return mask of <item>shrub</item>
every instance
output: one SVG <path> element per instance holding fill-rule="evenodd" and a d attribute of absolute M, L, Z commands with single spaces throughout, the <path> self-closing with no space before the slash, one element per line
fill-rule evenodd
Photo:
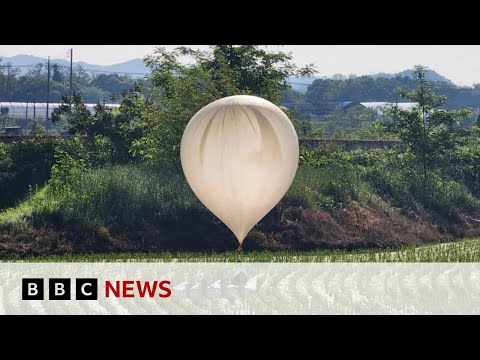
<path fill-rule="evenodd" d="M 422 168 L 411 161 L 410 156 L 406 153 L 394 151 L 375 151 L 357 155 L 355 161 L 361 168 L 363 177 L 380 196 L 408 212 L 418 213 L 426 209 L 443 216 L 448 216 L 454 208 L 460 208 L 471 212 L 478 207 L 478 202 L 466 186 L 456 181 L 440 170 L 430 172 L 426 184 Z"/>
<path fill-rule="evenodd" d="M 314 207 L 322 207 L 328 209 L 341 208 L 347 206 L 352 200 L 362 202 L 368 199 L 372 195 L 368 186 L 359 176 L 351 165 L 339 165 L 331 164 L 320 167 L 305 165 L 301 166 L 298 170 L 297 175 L 291 187 L 283 201 L 287 206 L 300 206 L 305 208 Z"/>
<path fill-rule="evenodd" d="M 62 214 L 64 221 L 78 221 L 90 225 L 105 225 L 119 227 L 132 227 L 143 220 L 154 221 L 160 221 L 165 217 L 177 217 L 179 211 L 187 211 L 192 207 L 198 207 L 199 203 L 189 188 L 181 174 L 172 169 L 156 167 L 145 165 L 134 165 L 112 166 L 89 170 L 85 170 L 80 162 L 76 167 L 72 166 L 72 162 L 66 161 L 66 163 L 61 162 L 55 166 L 48 196 L 58 199 L 58 212 Z"/>
<path fill-rule="evenodd" d="M 23 139 L 11 144 L 0 144 L 0 210 L 11 206 L 23 199 L 27 195 L 30 188 L 43 185 L 49 178 L 54 156 L 54 141 L 47 139 L 38 138 L 36 139 Z"/>

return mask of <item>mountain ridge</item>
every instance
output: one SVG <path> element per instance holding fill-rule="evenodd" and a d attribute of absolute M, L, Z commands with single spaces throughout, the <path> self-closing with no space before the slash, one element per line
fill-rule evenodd
<path fill-rule="evenodd" d="M 93 64 L 81 61 L 74 61 L 74 65 L 80 65 L 86 70 L 94 72 L 115 72 L 128 74 L 141 75 L 148 74 L 149 72 L 142 59 L 133 59 L 131 60 L 110 65 L 103 65 Z M 3 63 L 11 63 L 12 66 L 34 66 L 40 63 L 47 62 L 46 58 L 39 57 L 32 55 L 20 54 L 10 57 L 0 56 Z M 51 64 L 58 64 L 62 66 L 70 67 L 70 61 L 66 59 L 51 59 Z"/>
<path fill-rule="evenodd" d="M 335 74 L 331 76 L 325 76 L 307 77 L 303 78 L 299 77 L 291 77 L 289 81 L 293 89 L 299 91 L 303 93 L 306 92 L 308 86 L 318 79 L 346 80 L 350 78 L 355 78 L 363 76 L 371 77 L 376 79 L 379 78 L 393 78 L 398 76 L 407 77 L 411 77 L 413 74 L 413 70 L 407 69 L 400 72 L 394 73 L 386 73 L 382 72 L 373 74 L 363 75 L 358 75 L 352 74 L 348 75 L 340 74 Z M 428 68 L 427 73 L 427 77 L 429 80 L 434 82 L 439 81 L 445 82 L 450 85 L 455 86 L 460 86 L 456 84 L 451 80 L 440 74 L 434 70 Z"/>
<path fill-rule="evenodd" d="M 88 71 L 97 72 L 129 74 L 139 76 L 148 74 L 149 70 L 145 65 L 142 59 L 137 58 L 127 61 L 109 65 L 101 65 L 89 63 L 81 61 L 75 62 L 74 60 L 74 65 L 79 65 Z M 331 76 L 322 76 L 302 78 L 295 77 L 291 77 L 289 81 L 294 89 L 298 91 L 306 91 L 307 87 L 317 79 L 329 79 L 344 80 L 353 77 L 357 77 L 360 75 L 353 75 L 336 74 Z M 4 63 L 10 63 L 14 66 L 34 66 L 40 63 L 46 62 L 47 58 L 38 57 L 33 55 L 19 54 L 11 57 L 0 56 Z M 413 71 L 408 69 L 403 71 L 395 73 L 386 73 L 382 72 L 374 74 L 366 75 L 375 78 L 390 78 L 398 76 L 411 76 Z M 457 85 L 452 81 L 434 70 L 430 69 L 427 72 L 427 77 L 432 81 L 442 81 L 452 85 Z M 70 67 L 70 61 L 66 59 L 52 59 L 50 63 Z"/>

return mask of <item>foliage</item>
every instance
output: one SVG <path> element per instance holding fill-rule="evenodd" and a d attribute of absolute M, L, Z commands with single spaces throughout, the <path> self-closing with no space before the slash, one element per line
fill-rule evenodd
<path fill-rule="evenodd" d="M 377 128 L 372 128 L 372 125 L 380 123 L 383 119 L 375 110 L 370 109 L 366 109 L 361 106 L 356 106 L 351 108 L 342 110 L 334 110 L 328 115 L 322 118 L 319 122 L 323 128 L 326 136 L 341 139 L 349 139 L 349 134 L 364 130 L 366 128 L 376 131 L 374 132 L 383 139 L 389 138 L 385 131 L 381 127 L 377 126 Z"/>
<path fill-rule="evenodd" d="M 298 91 L 295 90 L 291 88 L 286 88 L 288 89 L 284 89 L 281 93 L 281 103 L 284 104 L 289 104 L 289 105 L 294 107 L 299 104 L 304 100 L 304 95 Z"/>
<path fill-rule="evenodd" d="M 295 120 L 295 118 L 292 122 L 299 138 L 308 139 L 323 139 L 323 128 L 317 123 L 307 120 Z"/>
<path fill-rule="evenodd" d="M 5 127 L 12 125 L 12 121 L 9 117 L 9 108 L 7 107 L 1 107 L 0 110 L 0 129 L 4 131 Z"/>
<path fill-rule="evenodd" d="M 285 197 L 283 203 L 288 206 L 300 206 L 306 208 L 322 208 L 330 210 L 334 209 L 347 207 L 352 201 L 363 202 L 368 200 L 372 195 L 367 185 L 358 175 L 351 166 L 336 164 L 337 165 L 330 164 L 329 166 L 319 167 L 305 165 L 299 168 L 297 176 L 291 187 Z"/>
<path fill-rule="evenodd" d="M 396 136 L 388 131 L 385 126 L 385 123 L 381 121 L 376 121 L 369 124 L 364 125 L 359 128 L 351 129 L 337 128 L 334 133 L 332 137 L 333 139 L 346 140 L 372 140 L 370 141 L 379 140 L 397 140 Z"/>
<path fill-rule="evenodd" d="M 389 120 L 389 117 L 379 114 L 376 110 L 364 108 L 363 106 L 352 106 L 351 108 L 339 109 L 333 109 L 327 114 L 320 117 L 300 111 L 297 107 L 289 110 L 291 114 L 291 118 L 300 138 L 330 138 L 342 140 L 396 140 L 396 136 L 387 130 L 384 123 Z"/>
<path fill-rule="evenodd" d="M 52 204 L 52 208 L 46 209 L 39 207 L 36 212 L 39 219 L 47 217 L 49 213 L 60 213 L 64 222 L 75 221 L 91 226 L 113 226 L 117 228 L 133 227 L 145 220 L 151 222 L 160 222 L 167 219 L 180 217 L 190 210 L 210 214 L 192 193 L 180 171 L 175 168 L 141 165 L 125 165 L 89 170 L 84 161 L 60 146 L 57 150 L 50 182 L 42 202 Z M 366 186 L 353 172 L 351 166 L 326 166 L 322 169 L 311 166 L 302 166 L 291 188 L 279 207 L 301 206 L 307 208 L 322 207 L 326 209 L 333 209 L 347 206 L 352 201 L 364 201 L 370 195 Z"/>
<path fill-rule="evenodd" d="M 436 95 L 431 88 L 426 76 L 426 68 L 417 65 L 414 72 L 414 77 L 418 86 L 413 90 L 399 89 L 398 94 L 417 104 L 412 110 L 404 110 L 398 106 L 392 106 L 389 112 L 395 120 L 388 124 L 389 130 L 403 142 L 412 158 L 416 159 L 422 168 L 422 182 L 426 191 L 429 171 L 447 165 L 449 155 L 460 145 L 463 132 L 459 125 L 459 119 L 470 115 L 470 111 L 466 109 L 448 111 L 440 108 L 447 100 L 445 96 Z"/>
<path fill-rule="evenodd" d="M 466 185 L 477 197 L 480 196 L 480 127 L 473 127 L 466 135 L 463 142 L 450 153 L 448 167 L 443 171 L 457 181 Z"/>
<path fill-rule="evenodd" d="M 4 101 L 19 102 L 46 102 L 47 98 L 47 74 L 48 72 L 46 63 L 41 63 L 22 74 L 17 68 L 8 67 L 8 64 L 0 68 L 0 96 Z M 135 79 L 127 75 L 111 74 L 97 74 L 91 75 L 82 66 L 78 65 L 74 67 L 72 76 L 74 92 L 81 93 L 87 103 L 108 102 L 112 101 L 112 98 L 120 98 L 124 92 L 132 89 L 137 82 L 141 82 L 141 79 Z M 70 93 L 70 80 L 69 68 L 63 67 L 55 63 L 51 63 L 51 81 L 50 102 L 60 102 L 62 97 Z"/>
<path fill-rule="evenodd" d="M 12 144 L 6 144 L 0 143 L 0 210 L 13 205 L 22 199 L 28 194 L 29 190 L 43 184 L 48 180 L 53 162 L 54 146 L 54 142 L 47 139 L 30 139 L 16 142 Z"/>
<path fill-rule="evenodd" d="M 396 102 L 401 100 L 395 89 L 402 88 L 413 90 L 416 86 L 416 81 L 414 76 L 398 76 L 389 78 L 385 77 L 360 76 L 358 77 L 354 76 L 347 79 L 317 79 L 310 85 L 306 94 L 305 93 L 304 101 L 315 106 L 318 111 L 326 110 L 330 111 L 329 105 L 333 102 L 351 101 L 366 102 Z M 447 97 L 448 101 L 445 105 L 447 109 L 456 109 L 466 107 L 477 107 L 480 102 L 480 93 L 477 89 L 469 87 L 460 87 L 444 81 L 432 81 L 432 89 L 437 93 Z M 286 98 L 292 98 L 291 94 Z"/>
<path fill-rule="evenodd" d="M 183 48 L 170 51 L 160 48 L 152 55 L 144 59 L 152 71 L 150 78 L 152 86 L 149 93 L 152 102 L 143 113 L 141 124 L 145 131 L 145 135 L 133 143 L 132 151 L 147 160 L 170 164 L 178 164 L 181 138 L 184 128 L 193 115 L 204 106 L 213 101 L 227 96 L 246 94 L 259 96 L 278 104 L 280 100 L 281 91 L 288 88 L 287 78 L 294 74 L 311 74 L 312 68 L 297 69 L 291 61 L 293 56 L 280 52 L 270 52 L 254 45 L 216 45 L 206 52 Z M 193 59 L 193 64 L 186 65 L 181 59 L 186 56 Z"/>
<path fill-rule="evenodd" d="M 38 120 L 34 120 L 30 122 L 28 130 L 28 134 L 35 137 L 42 136 L 46 134 L 46 130 Z"/>
<path fill-rule="evenodd" d="M 90 157 L 90 162 L 94 165 L 125 163 L 133 161 L 130 151 L 130 147 L 133 141 L 139 137 L 141 133 L 141 129 L 137 126 L 137 113 L 135 110 L 136 103 L 140 101 L 142 97 L 138 92 L 134 91 L 126 94 L 120 109 L 113 109 L 109 108 L 103 104 L 97 104 L 92 113 L 88 110 L 83 102 L 81 95 L 76 93 L 71 97 L 63 97 L 63 102 L 61 106 L 55 109 L 52 115 L 52 121 L 57 122 L 65 119 L 69 127 L 69 133 L 80 138 L 84 141 Z"/>
<path fill-rule="evenodd" d="M 480 203 L 462 183 L 448 178 L 440 171 L 432 171 L 426 189 L 423 180 L 423 173 L 415 163 L 415 159 L 410 154 L 397 150 L 376 150 L 368 152 L 356 152 L 354 161 L 363 177 L 380 197 L 387 200 L 395 206 L 403 209 L 405 213 L 411 216 L 417 216 L 425 211 L 436 213 L 442 216 L 450 216 L 453 210 L 461 208 L 470 211 L 479 210 Z"/>
<path fill-rule="evenodd" d="M 55 151 L 54 159 L 55 161 L 51 171 L 51 177 L 49 183 L 51 189 L 56 193 L 60 193 L 72 191 L 80 184 L 80 180 L 81 174 L 87 170 L 90 166 L 92 161 L 90 157 L 89 158 L 90 153 L 86 151 L 86 147 L 85 142 L 81 139 L 77 137 L 66 141 L 62 140 L 58 141 Z"/>
<path fill-rule="evenodd" d="M 52 180 L 46 196 L 59 202 L 55 212 L 62 214 L 63 221 L 77 221 L 87 225 L 106 225 L 124 229 L 139 224 L 142 220 L 159 221 L 165 216 L 175 216 L 176 211 L 184 211 L 188 206 L 199 207 L 199 203 L 189 188 L 181 174 L 173 170 L 143 165 L 129 165 L 108 167 L 92 170 L 86 170 L 84 162 L 73 160 L 70 154 L 61 151 L 59 165 L 55 165 L 52 171 Z"/>

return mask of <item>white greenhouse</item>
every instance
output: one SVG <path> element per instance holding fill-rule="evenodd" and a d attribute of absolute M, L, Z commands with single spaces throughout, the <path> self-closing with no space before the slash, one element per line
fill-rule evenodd
<path fill-rule="evenodd" d="M 2 114 L 5 110 L 3 109 L 8 109 L 6 113 L 8 117 L 16 120 L 25 119 L 25 120 L 29 119 L 46 120 L 47 116 L 47 103 L 36 103 L 14 102 L 0 102 L 0 107 L 2 110 Z M 58 108 L 62 104 L 58 103 L 50 103 L 48 106 L 48 118 L 50 118 L 54 109 Z M 94 108 L 97 104 L 85 104 L 88 109 L 93 112 Z M 106 104 L 107 107 L 112 108 L 117 108 L 121 105 L 115 104 Z"/>

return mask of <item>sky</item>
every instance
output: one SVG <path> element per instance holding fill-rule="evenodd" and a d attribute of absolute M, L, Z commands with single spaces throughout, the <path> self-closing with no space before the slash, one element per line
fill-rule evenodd
<path fill-rule="evenodd" d="M 300 65 L 312 63 L 316 65 L 320 77 L 338 74 L 345 74 L 367 75 L 381 72 L 394 73 L 411 68 L 415 65 L 422 65 L 427 66 L 460 85 L 471 85 L 475 83 L 480 83 L 480 45 L 286 45 L 280 48 L 293 53 L 295 62 Z M 74 61 L 83 61 L 95 64 L 106 65 L 118 63 L 137 58 L 142 58 L 146 55 L 152 53 L 155 48 L 160 46 L 172 49 L 178 45 L 0 45 L 0 56 L 13 56 L 19 54 L 34 55 L 44 57 L 49 56 L 53 58 L 67 58 L 66 54 L 69 48 L 74 48 Z M 205 48 L 206 46 L 193 45 L 194 48 Z"/>

